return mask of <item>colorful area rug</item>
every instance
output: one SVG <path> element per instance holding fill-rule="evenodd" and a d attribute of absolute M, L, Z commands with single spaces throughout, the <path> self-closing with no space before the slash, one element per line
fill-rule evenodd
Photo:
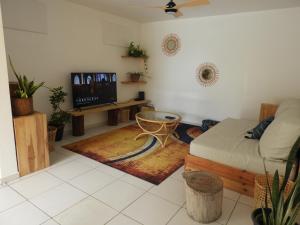
<path fill-rule="evenodd" d="M 93 137 L 74 143 L 64 146 L 65 148 L 110 166 L 157 185 L 169 176 L 180 167 L 184 164 L 184 159 L 189 151 L 189 143 L 196 137 L 203 133 L 200 127 L 186 124 L 181 124 L 177 127 L 175 135 L 170 137 L 165 148 L 161 148 L 158 141 L 151 136 L 144 136 L 135 141 L 134 139 L 142 130 L 136 125 L 132 125 Z"/>

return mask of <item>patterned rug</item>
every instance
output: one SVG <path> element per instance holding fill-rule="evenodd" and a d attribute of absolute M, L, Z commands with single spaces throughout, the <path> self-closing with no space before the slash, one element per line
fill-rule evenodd
<path fill-rule="evenodd" d="M 65 148 L 115 168 L 152 183 L 158 185 L 180 167 L 184 164 L 184 159 L 189 151 L 189 143 L 196 137 L 203 133 L 200 127 L 186 124 L 180 124 L 177 128 L 175 134 L 171 137 L 169 139 L 165 148 L 161 148 L 158 141 L 151 136 L 143 136 L 135 141 L 134 139 L 141 131 L 137 125 L 132 125 L 93 137 L 64 146 Z"/>

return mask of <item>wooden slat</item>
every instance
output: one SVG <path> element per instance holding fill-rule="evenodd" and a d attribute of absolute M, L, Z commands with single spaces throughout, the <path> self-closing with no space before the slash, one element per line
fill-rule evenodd
<path fill-rule="evenodd" d="M 261 121 L 271 116 L 275 116 L 275 114 L 278 108 L 278 105 L 272 104 L 265 103 L 261 104 L 261 105 L 259 121 Z"/>
<path fill-rule="evenodd" d="M 185 159 L 185 170 L 192 170 L 207 171 L 212 172 L 216 174 L 221 177 L 224 182 L 224 186 L 227 188 L 249 196 L 253 196 L 254 184 L 254 179 L 257 174 L 225 165 L 218 163 L 205 159 L 191 155 L 187 155 Z"/>
<path fill-rule="evenodd" d="M 74 116 L 81 116 L 89 113 L 102 112 L 106 111 L 113 110 L 130 107 L 130 106 L 134 106 L 146 104 L 150 102 L 149 100 L 142 100 L 140 101 L 130 101 L 122 103 L 112 104 L 107 105 L 88 108 L 77 110 L 72 110 L 67 112 Z"/>
<path fill-rule="evenodd" d="M 148 82 L 144 81 L 140 80 L 142 81 L 123 81 L 120 83 L 125 84 L 145 84 Z"/>
<path fill-rule="evenodd" d="M 13 119 L 14 123 L 15 137 L 16 144 L 18 165 L 20 176 L 22 176 L 47 167 L 49 166 L 48 136 L 47 131 L 47 119 L 46 114 L 36 112 L 34 114 L 26 116 L 16 117 Z"/>

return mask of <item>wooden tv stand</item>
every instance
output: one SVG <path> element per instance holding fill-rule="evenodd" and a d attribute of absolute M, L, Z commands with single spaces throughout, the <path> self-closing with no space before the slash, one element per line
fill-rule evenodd
<path fill-rule="evenodd" d="M 70 113 L 72 117 L 72 132 L 73 136 L 80 136 L 84 135 L 85 131 L 84 124 L 84 116 L 87 114 L 107 111 L 108 113 L 108 125 L 114 126 L 118 125 L 118 113 L 120 109 L 125 108 L 129 108 L 130 110 L 130 120 L 135 120 L 135 115 L 139 110 L 139 106 L 145 105 L 151 101 L 145 100 L 137 101 L 133 100 L 125 102 L 119 103 L 93 107 L 77 109 L 74 109 L 70 111 L 67 112 Z"/>

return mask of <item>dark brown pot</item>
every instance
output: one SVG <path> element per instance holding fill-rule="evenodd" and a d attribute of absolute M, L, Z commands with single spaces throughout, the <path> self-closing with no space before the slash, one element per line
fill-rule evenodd
<path fill-rule="evenodd" d="M 57 142 L 62 140 L 64 133 L 64 131 L 65 125 L 59 125 L 61 126 L 56 126 L 57 130 L 55 140 Z"/>
<path fill-rule="evenodd" d="M 132 82 L 138 82 L 140 78 L 140 74 L 130 74 L 130 78 Z"/>
<path fill-rule="evenodd" d="M 33 101 L 32 97 L 30 98 L 20 99 L 22 98 L 17 98 L 13 97 L 11 101 L 12 101 L 12 111 L 14 116 L 22 116 L 32 114 L 34 112 L 33 105 Z"/>

